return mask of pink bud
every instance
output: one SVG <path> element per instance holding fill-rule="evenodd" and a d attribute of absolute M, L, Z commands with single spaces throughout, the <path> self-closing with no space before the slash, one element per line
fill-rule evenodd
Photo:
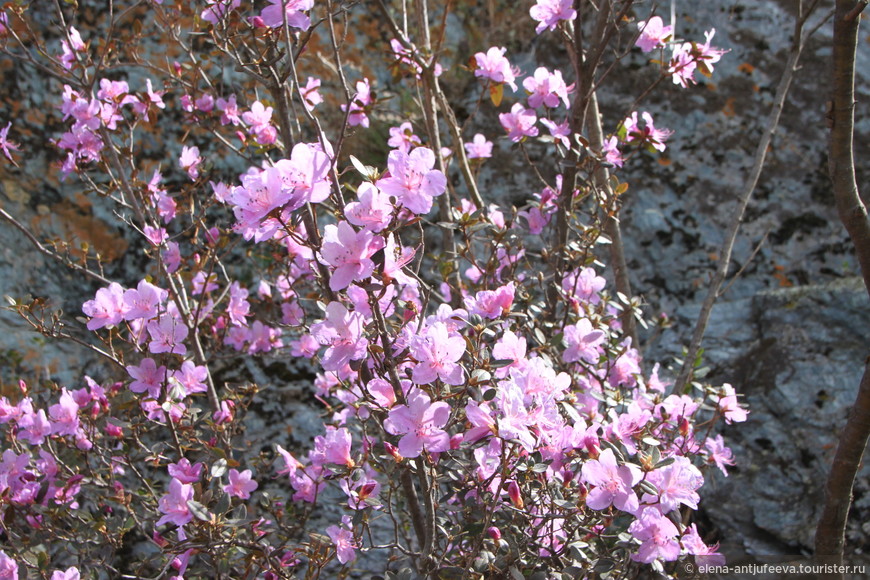
<path fill-rule="evenodd" d="M 494 526 L 490 526 L 487 530 L 488 535 L 494 540 L 497 541 L 501 540 L 502 535 L 500 529 Z"/>
<path fill-rule="evenodd" d="M 519 509 L 523 509 L 524 504 L 519 487 L 516 481 L 511 481 L 508 486 L 508 494 L 510 499 L 514 506 Z"/>
<path fill-rule="evenodd" d="M 119 437 L 117 438 L 123 437 L 123 429 L 120 427 L 112 423 L 107 423 L 105 430 L 106 434 L 112 437 Z"/>
<path fill-rule="evenodd" d="M 255 17 L 250 18 L 250 22 L 253 27 L 256 28 L 265 28 L 267 27 L 265 23 L 262 18 L 258 16 L 253 16 Z"/>
<path fill-rule="evenodd" d="M 463 440 L 464 434 L 458 433 L 451 437 L 450 442 L 450 449 L 455 450 L 459 449 L 460 445 Z"/>
<path fill-rule="evenodd" d="M 394 458 L 397 463 L 400 462 L 403 458 L 396 447 L 388 442 L 384 442 L 384 446 L 387 452 Z"/>

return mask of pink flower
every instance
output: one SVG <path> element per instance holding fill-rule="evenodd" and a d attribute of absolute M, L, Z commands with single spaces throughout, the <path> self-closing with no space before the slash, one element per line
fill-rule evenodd
<path fill-rule="evenodd" d="M 335 267 L 330 280 L 330 288 L 335 291 L 342 290 L 355 281 L 361 281 L 371 276 L 374 270 L 374 262 L 370 259 L 373 254 L 384 247 L 384 241 L 382 237 L 377 237 L 370 231 L 364 230 L 357 233 L 348 222 L 342 221 L 337 226 L 332 224 L 325 225 L 320 255 L 320 262 Z"/>
<path fill-rule="evenodd" d="M 356 92 L 349 106 L 346 104 L 341 104 L 341 110 L 348 113 L 348 123 L 351 127 L 360 125 L 366 128 L 369 127 L 369 119 L 367 115 L 374 101 L 371 93 L 371 89 L 368 78 L 364 78 L 363 80 L 356 83 Z"/>
<path fill-rule="evenodd" d="M 577 14 L 573 7 L 573 0 L 537 0 L 536 5 L 530 9 L 530 16 L 539 23 L 536 28 L 536 33 L 541 34 L 545 29 L 554 30 L 561 20 L 574 20 Z"/>
<path fill-rule="evenodd" d="M 727 477 L 726 465 L 734 465 L 734 461 L 731 449 L 725 446 L 722 435 L 716 435 L 716 438 L 709 438 L 705 441 L 704 446 L 706 450 L 707 458 L 708 463 L 714 463 L 721 471 Z"/>
<path fill-rule="evenodd" d="M 722 387 L 722 392 L 718 404 L 719 409 L 723 414 L 728 424 L 735 422 L 742 422 L 746 421 L 749 411 L 741 407 L 738 402 L 737 396 L 733 387 L 726 382 Z"/>
<path fill-rule="evenodd" d="M 636 554 L 632 554 L 632 559 L 644 563 L 650 563 L 658 559 L 666 561 L 674 561 L 678 559 L 680 554 L 680 547 L 677 538 L 679 532 L 674 524 L 654 507 L 645 507 L 636 521 L 629 526 L 629 533 L 642 542 Z"/>
<path fill-rule="evenodd" d="M 127 310 L 124 314 L 124 320 L 130 320 L 140 319 L 149 320 L 158 316 L 158 307 L 168 296 L 168 292 L 153 285 L 145 280 L 141 280 L 138 284 L 136 289 L 129 289 L 124 292 L 123 297 L 124 304 Z"/>
<path fill-rule="evenodd" d="M 240 7 L 241 0 L 207 0 L 207 3 L 200 15 L 201 19 L 212 24 L 212 25 L 217 26 L 219 22 L 225 18 L 228 13 Z"/>
<path fill-rule="evenodd" d="M 166 367 L 161 365 L 158 369 L 154 360 L 150 358 L 146 358 L 141 361 L 140 366 L 126 366 L 127 373 L 135 380 L 130 385 L 130 390 L 135 393 L 147 392 L 150 397 L 159 400 L 163 383 L 166 379 Z"/>
<path fill-rule="evenodd" d="M 181 154 L 179 158 L 179 166 L 186 171 L 191 180 L 196 180 L 199 176 L 198 166 L 202 161 L 198 147 L 191 147 L 183 146 Z"/>
<path fill-rule="evenodd" d="M 618 140 L 616 136 L 611 136 L 603 143 L 602 152 L 605 156 L 605 161 L 617 167 L 623 167 L 623 159 L 618 147 Z"/>
<path fill-rule="evenodd" d="M 535 125 L 537 118 L 534 110 L 525 108 L 521 103 L 515 103 L 512 108 L 510 113 L 503 113 L 499 115 L 499 119 L 504 129 L 508 132 L 508 136 L 512 141 L 517 142 L 521 141 L 525 137 L 534 137 L 538 135 L 539 131 Z"/>
<path fill-rule="evenodd" d="M 61 396 L 58 403 L 49 407 L 49 415 L 53 423 L 52 428 L 52 433 L 59 436 L 72 435 L 76 435 L 79 429 L 80 425 L 78 416 L 79 406 L 74 400 L 71 394 L 63 387 Z"/>
<path fill-rule="evenodd" d="M 445 193 L 447 181 L 445 175 L 440 171 L 435 169 L 435 155 L 433 151 L 427 148 L 419 147 L 407 154 L 397 150 L 392 151 L 388 158 L 389 177 L 378 180 L 376 184 L 385 194 L 395 196 L 399 204 L 414 213 L 420 215 L 426 215 L 430 210 L 433 203 L 433 198 Z"/>
<path fill-rule="evenodd" d="M 203 467 L 203 464 L 198 462 L 192 465 L 187 458 L 182 458 L 176 463 L 172 463 L 168 465 L 168 471 L 170 476 L 185 484 L 192 484 L 198 482 L 200 479 Z"/>
<path fill-rule="evenodd" d="M 174 371 L 172 376 L 183 388 L 186 395 L 207 391 L 207 386 L 205 382 L 208 376 L 208 369 L 204 366 L 195 365 L 192 361 L 185 361 L 182 365 L 181 370 Z"/>
<path fill-rule="evenodd" d="M 506 48 L 490 47 L 486 53 L 480 52 L 475 54 L 474 57 L 476 63 L 475 76 L 488 79 L 495 83 L 499 84 L 506 83 L 515 91 L 517 90 L 516 79 L 516 74 L 505 56 Z"/>
<path fill-rule="evenodd" d="M 358 201 L 348 203 L 345 207 L 344 213 L 350 223 L 375 233 L 380 232 L 389 226 L 394 208 L 388 196 L 370 182 L 363 182 L 357 190 Z"/>
<path fill-rule="evenodd" d="M 493 320 L 506 315 L 510 312 L 513 303 L 515 292 L 515 284 L 511 282 L 493 291 L 484 290 L 477 292 L 473 298 L 469 296 L 465 298 L 465 306 L 470 314 L 474 314 L 487 319 Z"/>
<path fill-rule="evenodd" d="M 245 500 L 250 498 L 252 492 L 258 488 L 258 483 L 252 480 L 252 474 L 251 470 L 247 469 L 241 472 L 235 469 L 230 469 L 228 475 L 228 484 L 222 488 L 228 495 Z"/>
<path fill-rule="evenodd" d="M 323 102 L 323 99 L 319 92 L 319 89 L 321 85 L 321 79 L 314 77 L 308 77 L 305 87 L 300 87 L 300 96 L 305 107 L 308 111 L 312 111 L 315 107 Z"/>
<path fill-rule="evenodd" d="M 531 108 L 537 108 L 543 105 L 550 108 L 555 108 L 559 106 L 560 99 L 567 107 L 569 106 L 568 95 L 569 88 L 566 84 L 562 76 L 561 71 L 557 70 L 551 73 L 544 67 L 539 67 L 532 77 L 527 77 L 523 82 L 523 86 L 529 94 L 528 103 Z"/>
<path fill-rule="evenodd" d="M 335 545 L 337 558 L 341 564 L 346 564 L 356 559 L 356 546 L 351 526 L 351 518 L 348 516 L 342 516 L 342 527 L 333 525 L 327 528 L 326 532 Z"/>
<path fill-rule="evenodd" d="M 477 159 L 490 158 L 492 154 L 493 143 L 487 140 L 484 135 L 478 133 L 473 138 L 472 142 L 466 143 L 464 145 L 469 159 Z"/>
<path fill-rule="evenodd" d="M 638 499 L 632 488 L 639 483 L 642 478 L 642 473 L 638 467 L 630 464 L 621 466 L 617 464 L 616 457 L 611 449 L 605 449 L 599 456 L 598 460 L 589 460 L 584 463 L 581 472 L 582 479 L 585 483 L 594 486 L 588 493 L 586 500 L 587 506 L 595 510 L 602 510 L 612 505 L 618 509 L 633 514 L 639 507 Z"/>
<path fill-rule="evenodd" d="M 184 355 L 186 352 L 186 347 L 183 342 L 187 336 L 189 331 L 188 327 L 178 318 L 168 313 L 164 313 L 155 321 L 148 322 L 147 330 L 151 338 L 149 345 L 149 351 L 156 354 L 169 352 Z"/>
<path fill-rule="evenodd" d="M 678 508 L 680 504 L 686 505 L 694 510 L 698 510 L 698 502 L 700 498 L 696 491 L 703 484 L 704 479 L 700 471 L 685 456 L 673 456 L 674 462 L 664 467 L 648 472 L 647 478 L 659 491 L 658 502 L 660 511 L 665 514 Z M 655 497 L 651 495 L 644 495 L 644 503 L 652 503 Z"/>
<path fill-rule="evenodd" d="M 584 361 L 589 363 L 593 363 L 597 361 L 600 355 L 598 347 L 604 342 L 605 335 L 603 331 L 592 328 L 592 324 L 588 318 L 582 318 L 577 324 L 566 326 L 564 330 L 564 341 L 567 347 L 563 354 L 563 358 L 567 363 L 579 361 Z"/>
<path fill-rule="evenodd" d="M 414 134 L 412 126 L 410 122 L 404 122 L 398 127 L 393 127 L 389 129 L 390 138 L 387 143 L 389 146 L 400 150 L 408 154 L 412 148 L 422 145 L 422 142 L 418 136 Z"/>
<path fill-rule="evenodd" d="M 657 129 L 654 125 L 652 116 L 647 112 L 642 112 L 642 117 L 644 121 L 644 127 L 641 128 L 637 119 L 637 112 L 635 111 L 623 121 L 623 127 L 626 133 L 625 141 L 628 143 L 638 141 L 643 145 L 647 145 L 658 151 L 663 152 L 666 147 L 663 143 L 672 135 L 673 131 L 666 129 Z"/>
<path fill-rule="evenodd" d="M 314 0 L 269 0 L 270 5 L 263 9 L 260 16 L 265 26 L 273 28 L 282 28 L 286 19 L 287 26 L 303 30 L 307 30 L 311 25 L 310 18 L 302 12 L 313 8 Z"/>
<path fill-rule="evenodd" d="M 192 521 L 193 516 L 187 504 L 188 501 L 193 500 L 193 486 L 190 484 L 185 484 L 174 478 L 170 481 L 169 492 L 160 498 L 158 505 L 159 511 L 164 514 L 156 523 L 156 527 L 166 523 L 172 523 L 180 527 Z"/>
<path fill-rule="evenodd" d="M 79 570 L 73 566 L 64 571 L 58 570 L 53 572 L 50 580 L 80 580 L 81 576 Z"/>
<path fill-rule="evenodd" d="M 4 551 L 0 551 L 0 579 L 7 580 L 18 580 L 18 563 L 12 558 L 7 555 Z"/>
<path fill-rule="evenodd" d="M 566 148 L 570 148 L 571 144 L 570 138 L 571 132 L 569 122 L 567 119 L 561 123 L 558 124 L 546 118 L 541 118 L 540 121 L 548 130 L 554 141 L 562 144 Z"/>
<path fill-rule="evenodd" d="M 362 315 L 356 312 L 349 312 L 345 306 L 339 302 L 331 302 L 327 307 L 325 320 L 311 325 L 311 334 L 320 344 L 329 346 L 321 360 L 324 370 L 331 371 L 338 371 L 351 360 L 358 360 L 365 357 L 368 342 L 363 333 L 364 321 Z"/>
<path fill-rule="evenodd" d="M 387 432 L 394 435 L 403 435 L 398 444 L 398 450 L 401 455 L 407 458 L 418 457 L 424 449 L 430 453 L 446 451 L 450 449 L 450 437 L 443 429 L 449 420 L 450 414 L 450 408 L 448 404 L 441 401 L 432 403 L 428 395 L 418 389 L 414 389 L 407 398 L 407 405 L 400 405 L 393 408 L 384 422 L 384 427 Z"/>
<path fill-rule="evenodd" d="M 220 98 L 217 99 L 216 104 L 217 109 L 222 112 L 221 120 L 221 124 L 224 125 L 230 124 L 237 125 L 241 124 L 240 110 L 239 111 L 235 94 L 231 94 L 228 99 Z"/>
<path fill-rule="evenodd" d="M 710 76 L 713 71 L 713 64 L 719 61 L 721 56 L 728 51 L 711 47 L 710 43 L 715 33 L 715 29 L 705 32 L 706 42 L 701 45 L 693 42 L 679 44 L 674 47 L 674 52 L 668 67 L 668 73 L 672 75 L 673 82 L 687 88 L 689 84 L 695 84 L 694 74 L 697 69 L 706 76 Z"/>
<path fill-rule="evenodd" d="M 88 301 L 83 304 L 82 309 L 85 314 L 91 318 L 86 325 L 89 330 L 94 330 L 108 326 L 110 327 L 119 324 L 124 318 L 127 308 L 123 300 L 124 289 L 118 284 L 113 282 L 108 287 L 98 290 L 94 300 Z"/>
<path fill-rule="evenodd" d="M 19 150 L 19 145 L 8 140 L 8 132 L 11 126 L 11 122 L 9 122 L 6 127 L 0 130 L 0 146 L 6 158 L 15 165 L 17 165 L 12 157 L 10 150 Z"/>
<path fill-rule="evenodd" d="M 650 52 L 657 48 L 664 47 L 671 36 L 673 30 L 672 26 L 664 26 L 662 18 L 658 16 L 654 16 L 647 21 L 642 21 L 638 23 L 638 28 L 641 33 L 636 42 L 636 46 L 640 48 L 645 53 Z"/>
<path fill-rule="evenodd" d="M 461 385 L 464 380 L 464 370 L 459 362 L 466 350 L 465 340 L 461 335 L 449 333 L 444 323 L 436 322 L 425 330 L 423 334 L 414 338 L 410 346 L 411 354 L 418 362 L 413 370 L 412 378 L 415 384 L 427 384 L 439 379 L 450 385 Z"/>
<path fill-rule="evenodd" d="M 309 457 L 313 465 L 324 467 L 328 464 L 344 465 L 351 469 L 355 464 L 351 454 L 352 438 L 349 430 L 345 428 L 338 429 L 332 426 L 326 426 L 326 435 L 314 437 L 314 450 L 310 453 Z"/>

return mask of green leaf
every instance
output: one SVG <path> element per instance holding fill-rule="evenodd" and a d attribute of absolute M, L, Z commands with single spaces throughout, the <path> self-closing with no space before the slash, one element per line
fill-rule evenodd
<path fill-rule="evenodd" d="M 206 507 L 200 503 L 194 500 L 187 500 L 187 506 L 192 514 L 198 519 L 206 522 L 211 520 L 211 516 Z"/>

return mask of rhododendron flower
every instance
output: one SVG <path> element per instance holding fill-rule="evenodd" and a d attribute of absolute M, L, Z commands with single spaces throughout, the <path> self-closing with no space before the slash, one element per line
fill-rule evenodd
<path fill-rule="evenodd" d="M 415 384 L 427 384 L 439 379 L 450 385 L 460 385 L 464 380 L 464 370 L 458 362 L 462 357 L 466 349 L 465 339 L 461 335 L 449 333 L 443 322 L 436 322 L 430 326 L 419 336 L 412 339 L 410 347 L 411 354 L 418 362 L 412 373 L 412 378 Z"/>
<path fill-rule="evenodd" d="M 515 91 L 517 90 L 516 79 L 516 73 L 505 56 L 506 49 L 498 47 L 490 47 L 486 53 L 480 52 L 475 54 L 474 57 L 476 63 L 475 74 L 476 77 L 486 78 L 497 84 L 507 84 Z"/>
<path fill-rule="evenodd" d="M 311 10 L 314 5 L 314 0 L 269 0 L 270 5 L 263 9 L 260 16 L 265 26 L 273 28 L 280 28 L 284 26 L 285 19 L 289 27 L 306 30 L 311 26 L 310 18 L 303 11 Z"/>
<path fill-rule="evenodd" d="M 314 450 L 308 455 L 313 465 L 322 466 L 329 464 L 343 465 L 349 468 L 354 467 L 355 463 L 351 455 L 352 440 L 350 431 L 345 428 L 338 429 L 332 426 L 326 426 L 326 435 L 314 437 Z"/>
<path fill-rule="evenodd" d="M 616 136 L 611 136 L 603 143 L 602 152 L 605 156 L 605 161 L 617 167 L 623 167 L 623 159 L 621 153 L 618 148 L 618 140 Z"/>
<path fill-rule="evenodd" d="M 374 262 L 370 259 L 374 253 L 384 247 L 384 241 L 382 237 L 376 236 L 370 231 L 364 230 L 357 233 L 348 222 L 340 221 L 337 226 L 332 224 L 325 226 L 319 260 L 324 264 L 329 265 L 335 268 L 330 278 L 329 284 L 331 289 L 335 291 L 344 289 L 354 281 L 361 281 L 371 276 L 374 270 Z"/>
<path fill-rule="evenodd" d="M 537 0 L 535 5 L 530 10 L 531 17 L 538 22 L 535 32 L 540 35 L 545 29 L 554 30 L 561 20 L 574 20 L 577 14 L 573 7 L 573 0 Z"/>
<path fill-rule="evenodd" d="M 463 144 L 469 159 L 477 159 L 490 158 L 492 155 L 493 143 L 487 140 L 484 135 L 477 133 L 471 142 Z"/>
<path fill-rule="evenodd" d="M 321 85 L 321 79 L 314 77 L 308 77 L 305 87 L 300 87 L 300 96 L 305 107 L 310 113 L 315 107 L 323 102 L 323 97 L 319 94 L 319 89 Z"/>
<path fill-rule="evenodd" d="M 694 555 L 696 563 L 701 567 L 710 566 L 723 566 L 727 563 L 724 556 L 717 552 L 719 545 L 707 546 L 698 533 L 696 524 L 693 523 L 684 530 L 681 540 L 681 544 L 688 553 Z"/>
<path fill-rule="evenodd" d="M 169 352 L 182 355 L 186 353 L 186 347 L 183 342 L 187 336 L 189 331 L 188 327 L 178 318 L 168 313 L 164 313 L 155 321 L 148 322 L 147 329 L 151 339 L 149 343 L 149 351 L 156 354 Z"/>
<path fill-rule="evenodd" d="M 639 467 L 630 464 L 621 466 L 617 464 L 616 457 L 611 449 L 605 449 L 598 458 L 589 460 L 584 463 L 581 472 L 582 481 L 594 487 L 588 492 L 586 499 L 587 506 L 595 510 L 602 510 L 612 505 L 618 509 L 630 513 L 635 513 L 639 506 L 638 498 L 632 488 L 639 483 L 642 478 L 642 473 Z"/>
<path fill-rule="evenodd" d="M 729 383 L 722 384 L 722 394 L 719 399 L 718 406 L 726 419 L 726 423 L 730 424 L 733 422 L 742 422 L 746 421 L 749 411 L 741 407 L 738 402 L 737 396 L 733 387 Z"/>
<path fill-rule="evenodd" d="M 369 128 L 369 119 L 367 115 L 374 101 L 371 93 L 371 89 L 368 78 L 364 79 L 356 83 L 356 92 L 352 99 L 349 108 L 347 104 L 341 104 L 341 111 L 348 112 L 348 123 L 351 127 L 360 125 L 365 128 Z"/>
<path fill-rule="evenodd" d="M 548 130 L 555 143 L 561 143 L 563 147 L 570 148 L 571 143 L 570 140 L 571 133 L 569 121 L 567 119 L 561 123 L 556 123 L 546 118 L 541 118 L 540 121 Z"/>
<path fill-rule="evenodd" d="M 664 26 L 662 18 L 658 16 L 654 16 L 647 21 L 642 21 L 638 23 L 638 28 L 641 33 L 636 42 L 636 46 L 640 48 L 645 53 L 649 52 L 657 48 L 664 47 L 671 36 L 672 36 L 673 26 Z"/>
<path fill-rule="evenodd" d="M 392 151 L 388 158 L 389 177 L 378 180 L 376 184 L 385 194 L 395 196 L 399 204 L 414 213 L 420 215 L 425 215 L 431 210 L 433 198 L 445 193 L 447 181 L 445 176 L 441 171 L 434 169 L 435 163 L 435 154 L 431 149 L 419 147 L 407 154 L 397 150 Z"/>
<path fill-rule="evenodd" d="M 199 176 L 199 171 L 198 167 L 202 160 L 199 149 L 195 146 L 191 147 L 183 146 L 181 154 L 179 158 L 179 166 L 186 171 L 191 180 L 196 180 Z"/>
<path fill-rule="evenodd" d="M 0 577 L 4 580 L 18 580 L 18 566 L 17 562 L 3 551 L 0 551 Z"/>
<path fill-rule="evenodd" d="M 604 341 L 605 335 L 603 331 L 597 329 L 593 329 L 591 322 L 588 318 L 583 318 L 575 324 L 566 326 L 564 330 L 564 341 L 567 347 L 563 354 L 564 361 L 568 363 L 582 360 L 589 363 L 593 363 L 597 361 L 600 355 L 598 348 Z"/>
<path fill-rule="evenodd" d="M 161 365 L 158 369 L 154 360 L 150 358 L 145 358 L 140 362 L 139 366 L 130 365 L 126 367 L 127 372 L 134 380 L 130 385 L 130 390 L 135 393 L 140 393 L 147 392 L 150 397 L 156 399 L 160 398 L 161 391 L 163 382 L 167 379 L 166 371 L 166 367 Z"/>
<path fill-rule="evenodd" d="M 700 497 L 696 491 L 703 484 L 704 479 L 700 471 L 685 456 L 674 456 L 671 464 L 649 472 L 646 479 L 655 486 L 659 493 L 658 498 L 660 511 L 665 514 L 677 508 L 681 503 L 697 511 Z M 653 503 L 655 497 L 647 494 L 644 498 L 644 503 Z"/>
<path fill-rule="evenodd" d="M 212 24 L 216 27 L 220 21 L 223 20 L 228 13 L 240 7 L 242 0 L 207 0 L 206 6 L 200 15 L 201 19 Z"/>
<path fill-rule="evenodd" d="M 185 484 L 193 484 L 200 480 L 202 471 L 204 467 L 202 463 L 198 462 L 192 465 L 187 458 L 182 458 L 176 463 L 170 463 L 167 468 L 170 476 Z"/>
<path fill-rule="evenodd" d="M 418 136 L 414 134 L 413 128 L 410 122 L 405 122 L 397 127 L 391 127 L 389 130 L 390 137 L 387 143 L 390 147 L 395 148 L 408 154 L 413 148 L 421 146 L 422 142 Z"/>
<path fill-rule="evenodd" d="M 235 94 L 231 94 L 227 99 L 221 98 L 223 97 L 217 99 L 216 104 L 217 109 L 222 112 L 221 120 L 221 124 L 225 125 L 229 124 L 238 125 L 242 122 Z"/>
<path fill-rule="evenodd" d="M 650 563 L 658 559 L 666 561 L 674 561 L 678 559 L 680 554 L 680 546 L 677 540 L 679 532 L 674 524 L 654 507 L 645 507 L 637 520 L 630 525 L 628 530 L 630 534 L 642 542 L 636 554 L 631 554 L 633 560 L 645 563 Z"/>
<path fill-rule="evenodd" d="M 86 325 L 89 330 L 94 330 L 108 326 L 118 325 L 124 318 L 127 308 L 123 299 L 124 289 L 118 284 L 113 282 L 106 288 L 101 288 L 96 293 L 95 299 L 85 302 L 81 309 L 90 319 Z"/>
<path fill-rule="evenodd" d="M 443 429 L 449 420 L 450 414 L 450 408 L 448 404 L 442 401 L 432 403 L 428 395 L 418 389 L 414 389 L 407 398 L 407 405 L 400 405 L 393 408 L 384 422 L 384 427 L 387 432 L 394 435 L 403 435 L 398 444 L 398 450 L 401 455 L 407 458 L 418 457 L 424 449 L 431 453 L 446 451 L 450 449 L 450 437 Z"/>
<path fill-rule="evenodd" d="M 174 478 L 170 481 L 168 493 L 161 497 L 158 503 L 159 511 L 164 514 L 154 525 L 159 526 L 165 523 L 172 523 L 180 527 L 192 521 L 193 515 L 188 507 L 187 502 L 193 499 L 193 486 L 190 484 L 185 484 Z"/>
<path fill-rule="evenodd" d="M 228 495 L 242 499 L 249 499 L 252 492 L 258 488 L 258 483 L 252 479 L 252 474 L 251 470 L 247 469 L 241 472 L 235 469 L 230 469 L 228 473 L 228 484 L 222 488 Z"/>
<path fill-rule="evenodd" d="M 80 580 L 81 576 L 79 570 L 75 566 L 70 567 L 64 571 L 58 570 L 53 572 L 50 580 Z"/>
<path fill-rule="evenodd" d="M 0 148 L 7 159 L 15 165 L 17 166 L 10 152 L 20 150 L 19 145 L 8 140 L 8 133 L 11 126 L 11 122 L 9 122 L 6 127 L 0 130 Z"/>
<path fill-rule="evenodd" d="M 534 137 L 538 135 L 539 131 L 535 125 L 537 118 L 534 109 L 527 109 L 520 103 L 515 103 L 512 108 L 510 113 L 503 113 L 499 115 L 499 119 L 504 129 L 508 132 L 508 136 L 512 141 L 517 142 L 521 141 L 525 137 Z"/>
<path fill-rule="evenodd" d="M 49 407 L 49 416 L 51 417 L 53 434 L 62 436 L 69 435 L 76 435 L 80 425 L 78 416 L 79 406 L 74 400 L 71 394 L 63 387 L 61 396 L 58 403 Z"/>
<path fill-rule="evenodd" d="M 682 43 L 674 47 L 674 52 L 668 67 L 668 73 L 672 75 L 673 82 L 685 88 L 695 83 L 694 74 L 697 69 L 706 76 L 710 76 L 713 71 L 713 64 L 719 61 L 721 56 L 728 51 L 711 47 L 710 43 L 715 33 L 715 29 L 705 32 L 705 44 L 698 44 L 693 42 Z"/>
<path fill-rule="evenodd" d="M 125 320 L 141 319 L 148 320 L 157 317 L 159 305 L 168 298 L 168 292 L 142 279 L 138 284 L 136 289 L 129 289 L 124 292 L 123 297 L 123 301 L 126 308 L 124 315 Z"/>
<path fill-rule="evenodd" d="M 352 224 L 363 228 L 374 233 L 380 232 L 389 226 L 394 208 L 388 196 L 370 182 L 363 182 L 357 190 L 358 201 L 354 201 L 347 204 L 344 211 L 347 220 Z"/>
<path fill-rule="evenodd" d="M 325 320 L 311 325 L 311 334 L 320 344 L 329 346 L 321 360 L 324 370 L 331 371 L 337 371 L 351 360 L 358 360 L 365 357 L 368 341 L 363 335 L 364 320 L 361 314 L 356 312 L 349 312 L 345 306 L 336 300 L 327 306 Z"/>
<path fill-rule="evenodd" d="M 658 151 L 663 152 L 666 147 L 664 142 L 672 135 L 673 131 L 666 129 L 657 129 L 654 125 L 652 116 L 647 112 L 642 112 L 642 117 L 644 121 L 644 128 L 640 127 L 637 117 L 637 112 L 635 111 L 628 117 L 622 123 L 626 133 L 625 139 L 627 143 L 638 141 L 644 145 L 648 145 Z"/>
<path fill-rule="evenodd" d="M 335 545 L 336 555 L 341 564 L 346 564 L 356 559 L 356 545 L 352 530 L 352 519 L 348 516 L 342 516 L 342 526 L 329 526 L 325 531 Z"/>
<path fill-rule="evenodd" d="M 550 108 L 557 108 L 561 100 L 567 108 L 569 106 L 568 95 L 569 88 L 566 84 L 562 76 L 561 71 L 555 70 L 551 73 L 544 67 L 539 67 L 535 72 L 533 76 L 527 77 L 523 82 L 523 86 L 529 94 L 528 99 L 528 103 L 531 108 L 537 108 L 543 105 Z"/>
<path fill-rule="evenodd" d="M 208 376 L 208 370 L 206 366 L 197 365 L 192 361 L 185 361 L 182 365 L 180 370 L 174 371 L 172 376 L 184 390 L 186 395 L 207 391 L 207 386 L 205 382 Z"/>
<path fill-rule="evenodd" d="M 724 441 L 722 435 L 717 435 L 713 438 L 709 438 L 704 442 L 704 446 L 708 455 L 707 461 L 716 465 L 727 478 L 727 474 L 726 465 L 734 465 L 734 461 L 731 449 L 724 445 Z"/>
<path fill-rule="evenodd" d="M 62 52 L 60 59 L 62 66 L 67 70 L 71 70 L 73 66 L 77 61 L 76 52 L 82 52 L 87 48 L 79 32 L 74 27 L 70 27 L 68 31 L 67 37 L 61 40 Z"/>

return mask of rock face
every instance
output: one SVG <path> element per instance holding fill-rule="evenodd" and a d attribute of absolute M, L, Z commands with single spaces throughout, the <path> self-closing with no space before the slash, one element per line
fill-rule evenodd
<path fill-rule="evenodd" d="M 704 344 L 711 382 L 731 382 L 751 408 L 748 422 L 724 429 L 738 463 L 727 479 L 711 471 L 701 505 L 728 554 L 792 554 L 810 548 L 825 479 L 838 433 L 852 404 L 870 342 L 870 308 L 845 232 L 836 217 L 826 173 L 826 129 L 824 118 L 831 32 L 829 22 L 810 40 L 734 254 L 731 272 L 744 268 L 714 312 Z M 713 78 L 688 91 L 666 85 L 639 109 L 652 112 L 658 125 L 675 131 L 665 155 L 655 158 L 642 155 L 630 160 L 620 178 L 630 184 L 622 221 L 633 286 L 648 301 L 650 314 L 667 311 L 675 328 L 645 350 L 646 359 L 667 362 L 687 342 L 729 219 L 743 184 L 788 51 L 795 2 L 713 0 L 678 3 L 678 36 L 702 40 L 704 31 L 716 27 L 713 44 L 730 50 L 717 65 Z M 22 235 L 3 221 L 0 226 L 0 293 L 15 296 L 36 293 L 47 295 L 72 316 L 80 316 L 81 302 L 96 289 L 34 250 Z M 57 179 L 45 184 L 48 162 L 29 163 L 26 174 L 0 166 L 2 206 L 28 224 L 51 213 L 69 218 L 43 224 L 47 235 L 59 235 L 77 226 L 79 233 L 112 230 L 87 220 L 112 219 L 105 208 L 74 206 Z M 25 368 L 39 368 L 41 375 L 69 385 L 82 374 L 82 350 L 68 343 L 42 343 L 16 316 L 0 312 L 0 382 L 8 388 Z M 643 55 L 634 54 L 613 73 L 614 83 L 603 89 L 601 99 L 606 131 L 611 131 L 633 103 L 636 87 L 656 78 Z M 522 159 L 507 141 L 481 175 L 484 188 L 507 201 L 522 201 L 539 188 L 533 174 L 521 172 Z M 292 436 L 265 419 L 252 417 L 248 424 L 251 439 L 265 434 L 282 443 L 303 445 L 319 432 L 315 404 L 299 402 L 311 396 L 302 387 L 285 402 L 299 405 Z M 856 158 L 865 161 L 870 153 L 869 35 L 865 26 L 859 47 Z M 3 103 L 37 111 L 55 106 L 39 79 L 13 78 L 11 72 L 0 89 Z M 858 480 L 850 530 L 851 550 L 868 549 L 861 521 L 870 521 L 870 473 L 866 467 Z M 510 59 L 530 74 L 536 61 L 569 69 L 542 40 L 527 43 Z M 467 24 L 451 20 L 450 34 L 461 52 L 470 35 L 456 32 Z M 264 368 L 250 375 L 267 388 L 277 383 Z M 484 132 L 492 139 L 504 133 L 492 114 Z M 115 249 L 122 237 L 89 241 Z M 118 271 L 136 269 L 136 258 L 126 256 Z M 870 183 L 866 162 L 859 170 L 859 183 Z M 44 137 L 16 137 L 29 146 Z"/>

